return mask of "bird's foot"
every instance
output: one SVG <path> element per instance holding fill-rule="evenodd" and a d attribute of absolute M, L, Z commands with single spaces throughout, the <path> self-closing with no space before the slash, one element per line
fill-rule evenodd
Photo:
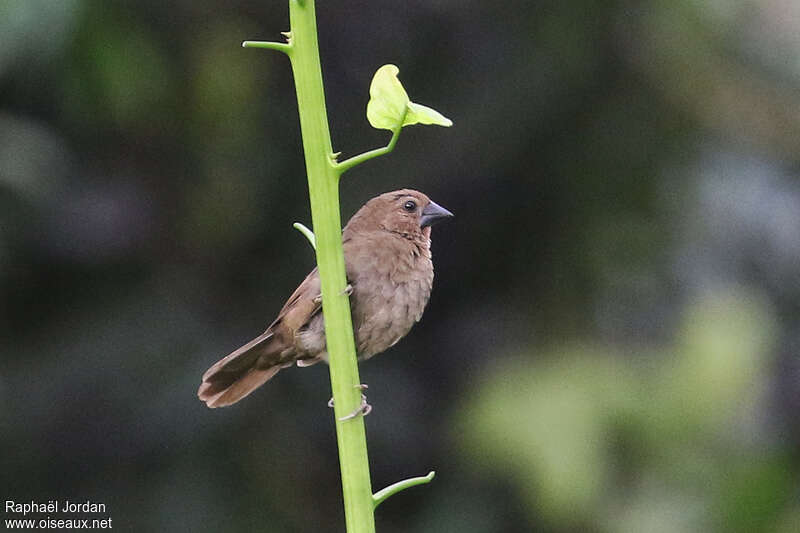
<path fill-rule="evenodd" d="M 363 393 L 361 396 L 361 402 L 359 406 L 351 413 L 345 416 L 338 419 L 340 421 L 344 421 L 355 418 L 360 415 L 367 416 L 372 411 L 372 407 L 369 403 L 368 405 L 366 396 Z"/>
<path fill-rule="evenodd" d="M 349 283 L 342 292 L 343 296 L 344 295 L 350 296 L 352 294 L 353 290 L 353 286 Z M 322 302 L 322 294 L 320 294 L 313 298 L 313 302 L 316 304 L 321 304 Z"/>
<path fill-rule="evenodd" d="M 372 406 L 367 403 L 367 399 L 365 395 L 361 393 L 361 404 L 351 413 L 338 419 L 340 422 L 354 418 L 359 415 L 366 416 L 372 411 Z M 362 391 L 368 389 L 368 384 L 359 384 L 354 386 Z M 334 400 L 332 397 L 327 404 L 329 408 L 334 408 Z"/>

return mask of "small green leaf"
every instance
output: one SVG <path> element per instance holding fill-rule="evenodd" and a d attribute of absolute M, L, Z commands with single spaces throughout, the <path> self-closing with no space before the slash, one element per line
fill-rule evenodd
<path fill-rule="evenodd" d="M 444 126 L 451 126 L 453 122 L 431 108 L 411 102 L 398 77 L 399 70 L 397 66 L 389 64 L 381 67 L 376 71 L 370 86 L 370 99 L 367 106 L 367 117 L 370 123 L 374 128 L 394 131 L 401 127 L 416 124 L 432 124 Z"/>
<path fill-rule="evenodd" d="M 407 103 L 408 110 L 403 126 L 419 123 L 427 125 L 438 125 L 448 127 L 452 126 L 452 121 L 433 109 L 423 105 L 412 102 Z"/>
<path fill-rule="evenodd" d="M 398 127 L 403 119 L 406 107 L 409 102 L 408 96 L 397 76 L 399 69 L 394 65 L 389 64 L 381 67 L 376 71 L 370 86 L 370 99 L 367 106 L 367 117 L 370 123 L 374 128 L 392 130 Z"/>

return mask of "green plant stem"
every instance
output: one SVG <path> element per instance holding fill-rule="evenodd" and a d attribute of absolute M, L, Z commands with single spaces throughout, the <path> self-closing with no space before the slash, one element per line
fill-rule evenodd
<path fill-rule="evenodd" d="M 335 168 L 342 174 L 351 168 L 368 160 L 373 158 L 387 154 L 394 150 L 396 144 L 400 134 L 402 127 L 397 127 L 393 132 L 392 136 L 387 146 L 371 150 L 367 152 L 351 157 L 344 161 L 335 164 Z"/>
<path fill-rule="evenodd" d="M 347 533 L 374 533 L 373 503 L 363 417 L 359 416 L 343 421 L 339 419 L 354 411 L 360 405 L 361 391 L 356 387 L 360 383 L 358 370 L 348 296 L 345 292 L 346 278 L 341 236 L 341 224 L 338 187 L 341 170 L 336 167 L 333 160 L 318 47 L 314 0 L 290 0 L 291 47 L 289 51 L 296 89 L 309 189 L 313 226 L 316 239 L 317 263 L 320 275 L 327 347 L 329 355 L 331 385 L 335 404 L 336 425 Z"/>
<path fill-rule="evenodd" d="M 395 147 L 408 110 L 406 106 L 387 146 L 369 151 L 338 163 L 332 150 L 319 54 L 314 0 L 289 0 L 291 32 L 284 33 L 289 43 L 244 41 L 242 47 L 271 49 L 286 54 L 290 59 L 294 76 L 307 174 L 314 233 L 299 222 L 294 225 L 309 241 L 315 250 L 320 278 L 331 384 L 335 405 L 336 425 L 347 533 L 375 533 L 373 509 L 390 496 L 404 489 L 432 481 L 434 473 L 398 482 L 372 495 L 363 416 L 349 416 L 360 405 L 361 391 L 350 311 L 342 243 L 338 186 L 341 175 L 351 168 L 368 160 L 391 152 Z"/>

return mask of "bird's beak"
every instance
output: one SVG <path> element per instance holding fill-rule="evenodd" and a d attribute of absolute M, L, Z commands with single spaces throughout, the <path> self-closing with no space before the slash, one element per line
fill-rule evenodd
<path fill-rule="evenodd" d="M 453 217 L 453 213 L 432 201 L 423 209 L 420 219 L 420 227 L 424 228 L 430 226 L 435 223 L 444 218 Z"/>

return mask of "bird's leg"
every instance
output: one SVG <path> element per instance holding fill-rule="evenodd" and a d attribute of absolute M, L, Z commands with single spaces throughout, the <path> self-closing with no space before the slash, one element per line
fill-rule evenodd
<path fill-rule="evenodd" d="M 372 406 L 368 404 L 366 396 L 362 392 L 361 397 L 361 404 L 351 413 L 338 419 L 340 422 L 354 418 L 360 414 L 363 416 L 367 416 L 372 410 Z M 368 384 L 359 384 L 354 386 L 362 391 L 368 389 Z M 333 408 L 334 406 L 334 400 L 332 397 L 328 402 L 328 407 Z"/>

